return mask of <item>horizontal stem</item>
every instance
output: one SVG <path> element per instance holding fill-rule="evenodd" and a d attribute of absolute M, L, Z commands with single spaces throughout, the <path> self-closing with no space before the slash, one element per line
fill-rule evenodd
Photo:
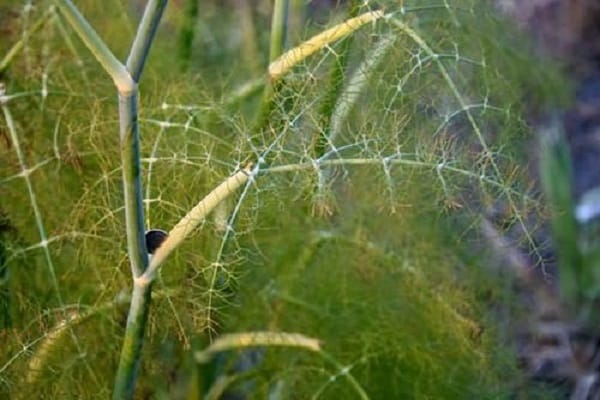
<path fill-rule="evenodd" d="M 194 357 L 197 363 L 204 363 L 210 361 L 217 353 L 232 350 L 238 350 L 242 348 L 263 346 L 264 347 L 293 347 L 302 348 L 310 351 L 317 352 L 321 351 L 321 346 L 319 340 L 297 333 L 258 331 L 256 332 L 247 332 L 221 335 L 205 349 L 201 351 L 195 352 Z"/>

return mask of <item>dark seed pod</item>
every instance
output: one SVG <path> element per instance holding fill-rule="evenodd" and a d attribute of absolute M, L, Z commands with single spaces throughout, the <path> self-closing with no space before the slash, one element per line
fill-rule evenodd
<path fill-rule="evenodd" d="M 158 229 L 151 229 L 153 230 L 148 230 L 145 234 L 146 246 L 149 254 L 154 254 L 154 253 L 166 239 L 168 235 L 166 231 Z"/>

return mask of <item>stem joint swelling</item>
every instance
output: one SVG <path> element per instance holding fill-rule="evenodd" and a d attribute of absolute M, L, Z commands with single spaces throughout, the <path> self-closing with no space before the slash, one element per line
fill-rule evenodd
<path fill-rule="evenodd" d="M 153 282 L 155 278 L 155 274 L 147 274 L 145 273 L 133 279 L 134 286 L 141 288 L 145 288 L 151 285 Z"/>
<path fill-rule="evenodd" d="M 119 81 L 115 80 L 114 82 L 116 86 L 119 96 L 124 97 L 131 97 L 137 95 L 138 91 L 138 84 L 128 72 Z"/>

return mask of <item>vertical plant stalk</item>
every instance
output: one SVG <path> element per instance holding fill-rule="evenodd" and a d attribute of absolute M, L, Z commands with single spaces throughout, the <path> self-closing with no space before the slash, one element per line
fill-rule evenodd
<path fill-rule="evenodd" d="M 132 296 L 118 368 L 113 389 L 113 399 L 132 399 L 140 360 L 143 341 L 150 305 L 152 282 L 140 284 L 138 278 L 145 270 L 148 264 L 148 258 L 144 235 L 144 220 L 142 199 L 141 168 L 139 152 L 139 137 L 137 115 L 137 86 L 129 93 L 119 92 L 120 141 L 127 238 L 128 253 L 134 283 Z"/>
<path fill-rule="evenodd" d="M 118 369 L 116 374 L 112 397 L 114 400 L 129 399 L 133 398 L 136 380 L 140 362 L 144 336 L 150 308 L 152 283 L 139 279 L 135 279 L 134 284 L 125 333 L 122 346 Z"/>
<path fill-rule="evenodd" d="M 272 19 L 271 30 L 270 45 L 269 62 L 273 62 L 278 57 L 282 54 L 285 44 L 287 34 L 287 30 L 289 9 L 289 0 L 275 0 L 274 9 Z"/>
<path fill-rule="evenodd" d="M 137 87 L 129 93 L 119 93 L 120 150 L 121 154 L 123 188 L 124 192 L 125 212 L 128 254 L 133 278 L 139 277 L 146 269 L 148 262 L 147 251 L 145 247 L 143 207 L 141 176 L 141 167 L 139 151 L 139 136 L 137 116 Z"/>
<path fill-rule="evenodd" d="M 149 0 L 125 65 L 118 60 L 70 0 L 57 0 L 56 5 L 87 47 L 113 79 L 118 90 L 119 102 L 120 144 L 126 223 L 127 243 L 134 285 L 123 345 L 113 391 L 113 399 L 126 399 L 133 398 L 136 376 L 140 360 L 144 334 L 150 305 L 152 282 L 139 279 L 148 265 L 148 259 L 144 235 L 143 196 L 141 180 L 141 168 L 139 144 L 138 115 L 138 96 L 137 85 L 145 64 L 154 35 L 168 0 Z"/>
<path fill-rule="evenodd" d="M 151 301 L 152 281 L 139 279 L 148 267 L 148 257 L 145 242 L 145 235 L 141 173 L 138 120 L 138 99 L 137 86 L 159 23 L 168 0 L 149 0 L 127 59 L 126 67 L 134 82 L 129 90 L 119 89 L 120 146 L 122 167 L 128 250 L 134 284 L 124 339 L 113 391 L 113 399 L 129 399 L 133 397 L 136 380 Z"/>
<path fill-rule="evenodd" d="M 271 25 L 269 62 L 270 64 L 278 58 L 283 52 L 287 35 L 287 31 L 289 8 L 289 0 L 275 0 Z M 257 112 L 252 132 L 259 134 L 263 131 L 269 119 L 274 103 L 274 98 L 277 91 L 278 81 L 269 79 L 265 86 L 259 110 Z"/>

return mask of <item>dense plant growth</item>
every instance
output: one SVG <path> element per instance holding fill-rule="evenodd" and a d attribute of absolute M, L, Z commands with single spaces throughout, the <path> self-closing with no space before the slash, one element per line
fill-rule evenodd
<path fill-rule="evenodd" d="M 273 9 L 217 2 L 174 2 L 167 7 L 143 74 L 141 67 L 153 24 L 160 19 L 161 1 L 148 1 L 150 28 L 135 35 L 140 14 L 135 1 L 112 0 L 104 2 L 78 1 L 79 18 L 70 1 L 11 2 L 0 6 L 1 13 L 15 13 L 3 26 L 0 59 L 1 82 L 0 165 L 0 392 L 24 398 L 43 391 L 49 397 L 107 397 L 113 390 L 125 333 L 134 283 L 152 284 L 153 297 L 147 323 L 140 325 L 144 338 L 136 390 L 139 397 L 176 398 L 218 398 L 225 392 L 272 398 L 509 398 L 521 385 L 512 350 L 505 348 L 486 307 L 505 299 L 505 289 L 483 274 L 489 259 L 476 236 L 482 213 L 499 210 L 507 230 L 512 228 L 539 268 L 543 268 L 545 244 L 536 242 L 537 222 L 544 213 L 537 190 L 528 174 L 526 143 L 534 143 L 524 120 L 525 105 L 562 97 L 561 84 L 550 68 L 536 65 L 526 45 L 481 1 L 354 2 L 315 13 L 316 3 L 276 1 Z M 145 261 L 144 229 L 170 229 L 169 244 Z M 136 379 L 134 371 L 116 383 L 115 397 L 128 396 Z M 87 30 L 76 25 L 86 19 L 107 47 L 98 56 Z M 139 124 L 139 166 L 134 153 L 138 146 L 134 123 Z M 141 48 L 129 51 L 134 37 L 142 38 Z M 111 77 L 120 93 L 121 115 Z M 141 221 L 125 223 L 125 213 Z"/>

